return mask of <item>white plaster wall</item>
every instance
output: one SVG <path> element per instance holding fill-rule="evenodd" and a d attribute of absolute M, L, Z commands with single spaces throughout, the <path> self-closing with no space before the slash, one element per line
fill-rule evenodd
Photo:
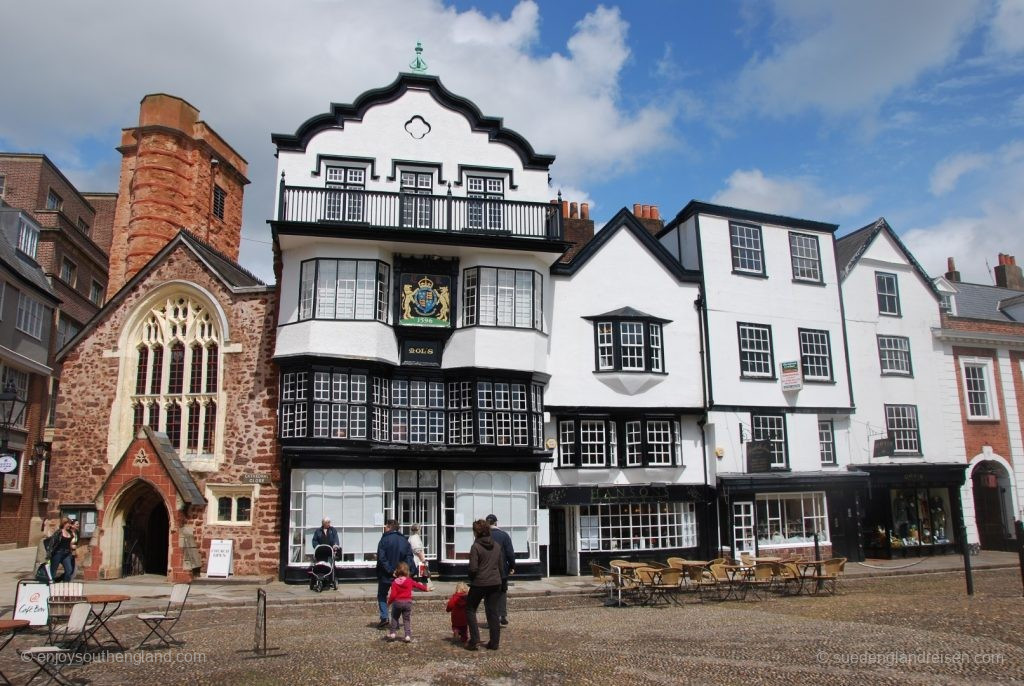
<path fill-rule="evenodd" d="M 427 90 L 411 89 L 395 101 L 370 107 L 361 121 L 346 121 L 343 129 L 328 129 L 313 136 L 304 152 L 279 151 L 277 176 L 284 172 L 287 185 L 314 187 L 325 186 L 325 174 L 315 175 L 317 155 L 338 155 L 375 158 L 378 181 L 367 177 L 366 190 L 398 191 L 399 179 L 389 182 L 393 160 L 411 160 L 442 164 L 442 179 L 453 182 L 453 195 L 465 195 L 464 187 L 455 186 L 459 164 L 512 169 L 517 190 L 506 186 L 505 199 L 547 203 L 555 193 L 548 187 L 547 170 L 524 170 L 520 157 L 511 147 L 499 142 L 490 142 L 487 132 L 474 132 L 464 115 L 439 105 Z M 430 124 L 431 130 L 421 140 L 414 139 L 405 129 L 406 123 L 417 114 Z M 434 194 L 444 194 L 448 189 L 435 176 Z"/>
<path fill-rule="evenodd" d="M 668 232 L 658 240 L 686 269 L 699 270 L 699 263 L 696 242 L 695 219 L 691 217 Z"/>
<path fill-rule="evenodd" d="M 643 484 L 655 483 L 699 485 L 704 483 L 704 472 L 701 462 L 701 431 L 695 418 L 691 416 L 677 417 L 680 423 L 680 433 L 683 465 L 674 467 L 586 468 L 556 468 L 554 463 L 542 464 L 539 482 L 541 486 L 616 485 Z M 544 427 L 547 436 L 557 436 L 557 428 L 554 422 L 550 422 Z M 557 449 L 554 458 L 557 460 Z"/>
<path fill-rule="evenodd" d="M 846 447 L 849 430 L 849 420 L 843 416 L 826 416 L 813 413 L 790 413 L 785 416 L 789 462 L 789 468 L 793 471 L 816 471 L 841 469 L 848 451 Z M 713 411 L 708 414 L 708 424 L 706 428 L 708 460 L 712 480 L 717 474 L 746 473 L 746 449 L 751 433 L 750 412 Z M 818 419 L 832 419 L 837 455 L 837 466 L 825 466 L 821 465 L 818 435 Z M 715 453 L 719 448 L 723 454 L 720 458 Z M 742 424 L 744 442 L 740 440 Z"/>
<path fill-rule="evenodd" d="M 698 314 L 693 304 L 699 292 L 697 283 L 680 283 L 627 229 L 621 229 L 572 277 L 556 276 L 551 279 L 554 301 L 550 335 L 549 371 L 552 377 L 545 394 L 545 404 L 555 406 L 636 407 L 700 407 L 702 402 L 702 384 L 700 368 Z M 593 323 L 581 317 L 601 314 L 626 306 L 672 321 L 662 327 L 666 375 L 644 375 L 657 383 L 634 396 L 622 393 L 601 382 L 603 374 L 595 373 L 595 350 Z"/>
<path fill-rule="evenodd" d="M 951 395 L 955 402 L 957 397 L 952 357 L 933 336 L 932 329 L 940 325 L 938 302 L 928 284 L 916 272 L 885 232 L 877 236 L 843 283 L 856 410 L 851 433 L 851 460 L 855 463 L 883 463 L 913 461 L 942 462 L 965 462 L 960 415 L 951 416 L 946 401 Z M 876 458 L 872 457 L 873 441 L 885 435 L 884 404 L 909 404 L 917 406 L 923 457 L 893 458 Z M 906 336 L 910 341 L 913 377 L 885 376 L 881 374 L 876 335 Z M 878 313 L 875 271 L 897 274 L 902 317 L 886 316 Z"/>
<path fill-rule="evenodd" d="M 789 243 L 788 228 L 762 224 L 762 237 L 767 278 L 733 274 L 728 219 L 702 214 L 699 218 L 700 238 L 707 301 L 714 404 L 781 407 L 838 407 L 849 406 L 844 340 L 832 233 L 800 231 L 818 236 L 824 285 L 793 282 Z M 737 327 L 738 322 L 771 325 L 776 377 L 781 362 L 800 359 L 798 328 L 829 330 L 832 358 L 834 383 L 805 383 L 803 390 L 783 394 L 780 381 L 741 379 Z"/>

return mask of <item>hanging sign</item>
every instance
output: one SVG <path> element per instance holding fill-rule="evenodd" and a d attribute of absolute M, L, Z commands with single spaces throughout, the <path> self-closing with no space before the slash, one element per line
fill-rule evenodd
<path fill-rule="evenodd" d="M 227 577 L 233 574 L 233 540 L 229 539 L 215 539 L 211 543 L 207 569 L 207 577 Z"/>
<path fill-rule="evenodd" d="M 6 454 L 0 457 L 0 473 L 7 474 L 11 473 L 17 470 L 18 466 L 17 458 L 14 455 Z"/>
<path fill-rule="evenodd" d="M 893 456 L 895 449 L 894 440 L 888 437 L 874 440 L 873 457 Z"/>
<path fill-rule="evenodd" d="M 451 298 L 450 291 L 450 276 L 434 275 L 413 272 L 402 274 L 400 283 L 402 291 L 400 298 L 401 307 L 399 324 L 405 326 L 449 327 Z"/>
<path fill-rule="evenodd" d="M 799 361 L 785 361 L 780 363 L 782 389 L 784 392 L 793 391 L 800 391 L 803 387 L 803 382 L 800 370 L 800 365 Z"/>
<path fill-rule="evenodd" d="M 47 624 L 48 618 L 49 585 L 24 580 L 20 580 L 17 585 L 13 619 L 29 620 L 31 626 L 42 626 Z"/>
<path fill-rule="evenodd" d="M 763 473 L 771 471 L 773 458 L 771 441 L 766 440 L 756 440 L 746 443 L 747 473 Z"/>

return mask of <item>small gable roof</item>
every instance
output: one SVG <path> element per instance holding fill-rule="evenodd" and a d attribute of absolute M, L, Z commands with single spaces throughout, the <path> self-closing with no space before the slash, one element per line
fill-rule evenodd
<path fill-rule="evenodd" d="M 840 281 L 844 281 L 878 235 L 885 232 L 935 297 L 941 300 L 941 296 L 932 280 L 910 251 L 906 247 L 884 217 L 880 217 L 874 222 L 836 240 L 836 260 Z"/>
<path fill-rule="evenodd" d="M 685 269 L 635 217 L 628 209 L 622 208 L 594 236 L 568 263 L 557 262 L 551 266 L 550 273 L 554 275 L 573 275 L 607 244 L 614 235 L 621 230 L 629 231 L 651 254 L 659 262 L 680 281 L 689 282 L 699 282 L 699 271 Z"/>
<path fill-rule="evenodd" d="M 181 461 L 177 453 L 172 447 L 166 434 L 161 432 L 157 432 L 147 426 L 142 426 L 139 438 L 143 437 L 149 441 L 155 454 L 174 485 L 177 492 L 185 503 L 190 506 L 206 506 L 206 501 L 192 477 Z M 126 460 L 134 458 L 130 455 L 132 446 L 130 445 L 104 481 L 97 493 L 97 498 L 103 493 L 107 483 L 122 467 Z"/>
<path fill-rule="evenodd" d="M 583 317 L 584 319 L 591 320 L 616 319 L 634 319 L 651 320 L 664 323 L 671 321 L 645 313 L 629 306 L 626 306 L 612 311 L 597 315 L 592 315 Z"/>
<path fill-rule="evenodd" d="M 180 245 L 189 250 L 232 292 L 239 293 L 271 290 L 266 284 L 236 262 L 212 247 L 187 230 L 181 229 L 177 235 L 173 238 L 130 279 L 124 285 L 86 324 L 79 333 L 58 350 L 56 357 L 58 361 L 63 359 L 69 351 L 83 339 L 114 309 L 126 298 L 128 293 Z"/>

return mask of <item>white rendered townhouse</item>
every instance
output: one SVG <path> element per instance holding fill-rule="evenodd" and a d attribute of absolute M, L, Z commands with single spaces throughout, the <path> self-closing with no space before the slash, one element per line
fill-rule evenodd
<path fill-rule="evenodd" d="M 718 493 L 721 549 L 729 553 L 750 552 L 764 555 L 811 554 L 816 533 L 822 553 L 860 559 L 854 491 L 867 480 L 864 474 L 851 473 L 836 466 L 844 455 L 853 402 L 847 365 L 846 339 L 833 244 L 836 225 L 761 213 L 692 201 L 670 222 L 658 238 L 685 268 L 699 271 L 702 293 L 700 316 L 707 407 L 706 444 Z"/>
<path fill-rule="evenodd" d="M 870 558 L 947 553 L 956 550 L 963 518 L 961 499 L 965 465 L 962 430 L 956 403 L 956 384 L 952 358 L 933 334 L 940 326 L 940 296 L 927 275 L 883 217 L 837 240 L 837 247 L 856 404 L 849 433 L 849 466 L 869 474 L 869 490 L 858 497 L 864 524 L 862 531 L 865 554 Z"/>

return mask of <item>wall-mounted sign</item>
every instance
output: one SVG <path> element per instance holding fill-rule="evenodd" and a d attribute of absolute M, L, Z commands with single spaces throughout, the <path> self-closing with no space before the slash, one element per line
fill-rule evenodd
<path fill-rule="evenodd" d="M 450 276 L 413 272 L 401 274 L 401 287 L 399 324 L 405 326 L 446 327 L 451 326 L 450 315 L 451 298 L 450 287 Z"/>
<path fill-rule="evenodd" d="M 0 473 L 7 474 L 11 473 L 17 470 L 18 466 L 17 458 L 13 455 L 9 454 L 0 455 Z"/>
<path fill-rule="evenodd" d="M 441 366 L 443 341 L 435 340 L 421 340 L 407 339 L 402 341 L 401 348 L 401 363 L 406 364 L 428 366 Z"/>
<path fill-rule="evenodd" d="M 266 473 L 246 473 L 241 476 L 242 483 L 251 484 L 270 484 L 270 475 Z"/>
<path fill-rule="evenodd" d="M 780 373 L 782 388 L 783 392 L 796 391 L 803 389 L 803 383 L 799 361 L 784 361 L 780 363 L 781 373 Z"/>
<path fill-rule="evenodd" d="M 773 458 L 771 446 L 771 442 L 767 440 L 756 440 L 746 443 L 747 473 L 761 473 L 770 472 Z"/>
<path fill-rule="evenodd" d="M 893 439 L 887 437 L 874 440 L 873 453 L 874 457 L 892 456 L 894 454 L 895 446 Z"/>

